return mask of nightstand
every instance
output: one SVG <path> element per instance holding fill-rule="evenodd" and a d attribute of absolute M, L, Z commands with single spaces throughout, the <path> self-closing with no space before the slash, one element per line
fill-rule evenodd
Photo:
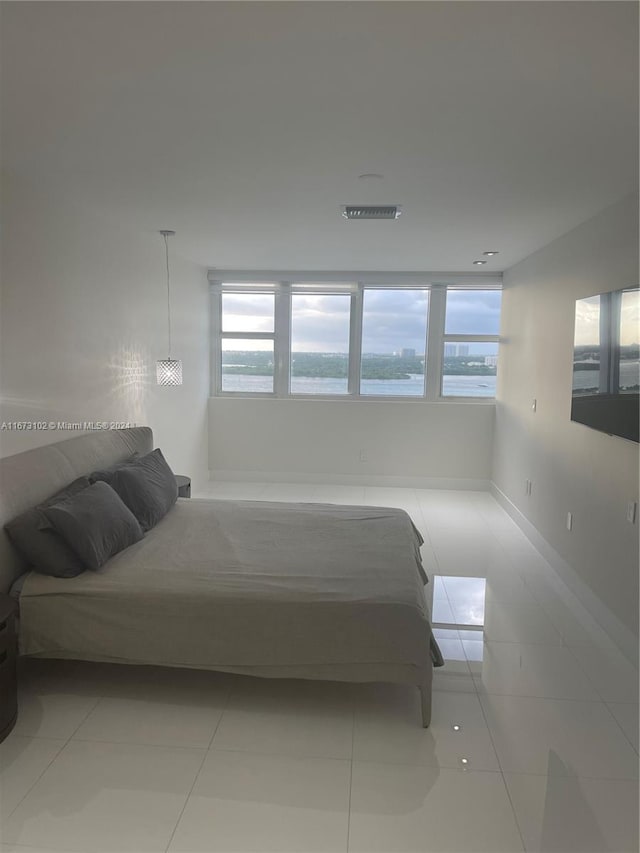
<path fill-rule="evenodd" d="M 0 742 L 5 739 L 14 727 L 17 716 L 17 678 L 16 667 L 17 651 L 16 616 L 17 606 L 15 600 L 9 596 L 0 593 Z"/>
<path fill-rule="evenodd" d="M 176 482 L 178 487 L 178 497 L 189 498 L 191 497 L 191 481 L 190 477 L 183 475 L 175 475 Z"/>

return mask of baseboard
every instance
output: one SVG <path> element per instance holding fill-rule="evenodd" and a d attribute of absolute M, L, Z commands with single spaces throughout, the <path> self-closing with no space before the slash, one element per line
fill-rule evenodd
<path fill-rule="evenodd" d="M 490 492 L 497 501 L 547 561 L 570 592 L 574 594 L 586 610 L 598 623 L 625 657 L 637 668 L 639 655 L 638 639 L 628 627 L 599 599 L 582 579 L 577 572 L 550 544 L 537 529 L 495 483 L 490 482 Z"/>
<path fill-rule="evenodd" d="M 353 486 L 369 486 L 482 491 L 489 491 L 490 483 L 489 479 L 445 478 L 379 475 L 375 474 L 331 474 L 288 472 L 272 472 L 214 469 L 209 472 L 211 480 L 234 482 L 289 483 L 329 484 Z"/>

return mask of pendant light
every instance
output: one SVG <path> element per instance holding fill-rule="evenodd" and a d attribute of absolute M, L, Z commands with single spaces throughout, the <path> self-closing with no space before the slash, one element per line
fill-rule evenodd
<path fill-rule="evenodd" d="M 182 385 L 182 360 L 171 359 L 171 320 L 170 287 L 169 248 L 168 243 L 169 237 L 175 235 L 175 231 L 169 230 L 161 230 L 160 233 L 164 240 L 165 246 L 167 285 L 168 341 L 168 359 L 157 360 L 156 366 L 157 378 L 157 384 L 163 386 L 173 386 Z"/>

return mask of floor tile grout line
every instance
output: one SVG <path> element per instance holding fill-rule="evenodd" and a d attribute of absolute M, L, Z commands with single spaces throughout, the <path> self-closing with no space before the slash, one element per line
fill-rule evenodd
<path fill-rule="evenodd" d="M 604 627 L 589 613 L 569 587 L 564 582 L 546 559 L 530 540 L 528 540 L 537 556 L 542 560 L 542 574 L 550 575 L 552 582 L 559 582 L 565 589 L 570 599 L 574 600 L 584 612 L 596 625 L 599 630 L 604 632 L 605 636 L 609 636 Z M 557 627 L 550 609 L 546 607 L 542 598 L 527 582 L 527 574 L 520 576 L 530 595 L 542 610 L 562 639 L 562 645 L 569 647 L 565 635 L 561 629 Z M 572 614 L 581 628 L 589 635 L 590 629 L 581 622 L 577 615 Z M 507 558 L 511 559 L 505 547 L 503 542 L 499 541 L 500 546 Z M 562 595 L 557 597 L 568 607 L 567 603 Z M 521 535 L 527 538 L 523 531 L 517 528 Z M 536 571 L 536 575 L 541 574 Z"/>
<path fill-rule="evenodd" d="M 153 743 L 136 740 L 113 740 L 101 738 L 91 738 L 83 737 L 73 739 L 73 743 L 93 743 L 107 745 L 136 747 L 140 747 L 152 749 L 159 749 L 195 751 L 207 750 L 209 748 L 204 745 L 193 745 L 170 743 Z"/>
<path fill-rule="evenodd" d="M 594 699 L 584 698 L 573 698 L 564 696 L 553 696 L 533 694 L 518 693 L 498 692 L 494 690 L 486 690 L 478 691 L 478 696 L 492 696 L 512 698 L 533 699 L 538 699 L 556 701 L 561 701 L 578 702 L 588 704 L 607 704 L 598 698 Z M 479 680 L 478 677 L 472 674 L 474 681 Z"/>
<path fill-rule="evenodd" d="M 205 762 L 210 753 L 211 746 L 221 722 L 225 711 L 228 706 L 231 694 L 231 686 L 229 686 L 227 692 L 226 701 L 215 726 L 207 747 L 204 751 L 204 755 L 196 773 L 192 784 L 186 796 L 181 810 L 178 816 L 172 832 L 165 848 L 165 853 L 168 853 L 178 827 L 186 808 L 192 793 L 196 785 L 201 773 Z"/>
<path fill-rule="evenodd" d="M 437 571 L 436 574 L 440 577 L 440 569 L 437 557 L 430 538 L 425 516 L 424 515 L 420 501 L 418 501 L 418 508 L 422 521 L 422 528 L 424 531 L 424 540 L 429 542 L 429 546 L 435 562 Z M 467 669 L 470 677 L 471 677 L 475 695 L 478 695 L 477 687 L 473 681 L 473 674 L 469 665 L 469 662 L 465 655 L 465 661 L 467 665 Z M 435 591 L 433 576 L 432 574 L 429 578 L 429 582 Z M 447 601 L 449 601 L 447 592 L 445 586 L 445 596 L 447 596 Z M 429 615 L 431 623 L 432 612 Z M 461 642 L 461 639 L 458 635 L 458 641 Z M 446 669 L 446 660 L 444 669 Z M 457 691 L 449 691 L 453 693 Z"/>
<path fill-rule="evenodd" d="M 605 700 L 603 702 L 612 718 L 614 719 L 620 730 L 626 739 L 629 743 L 636 754 L 639 754 L 639 751 L 629 737 L 626 732 L 609 706 L 610 703 Z M 632 705 L 636 703 L 626 703 L 622 702 L 617 704 L 630 704 Z M 615 701 L 610 704 L 616 704 Z"/>
<path fill-rule="evenodd" d="M 493 769 L 474 767 L 461 767 L 459 763 L 449 765 L 438 762 L 432 764 L 416 762 L 382 760 L 378 758 L 357 758 L 354 763 L 363 764 L 372 764 L 381 765 L 387 767 L 394 767 L 417 768 L 435 770 L 443 770 L 462 775 L 466 775 L 470 773 L 500 775 L 502 772 L 499 768 Z"/>
<path fill-rule="evenodd" d="M 523 851 L 527 850 L 523 834 L 514 804 L 507 783 L 504 770 L 487 717 L 480 695 L 478 700 L 485 723 L 500 770 L 500 773 L 505 791 L 511 808 L 514 819 L 521 841 Z"/>
<path fill-rule="evenodd" d="M 522 844 L 523 851 L 527 851 L 527 847 L 525 841 L 523 833 L 513 801 L 506 780 L 503 770 L 500 772 L 505 792 L 509 801 L 517 830 Z"/>
<path fill-rule="evenodd" d="M 553 615 L 548 607 L 546 607 L 542 598 L 539 594 L 526 583 L 526 579 L 523 580 L 529 592 L 533 599 L 542 610 L 549 621 L 562 639 L 562 646 L 569 647 L 564 632 L 555 623 Z M 580 621 L 576 616 L 575 618 L 580 627 L 589 635 L 589 629 L 580 623 Z M 597 623 L 600 630 L 604 630 L 601 626 Z M 554 572 L 553 568 L 549 566 L 550 570 Z"/>
<path fill-rule="evenodd" d="M 354 749 L 355 743 L 355 728 L 356 706 L 356 700 L 352 692 L 352 720 L 351 743 L 351 754 L 349 772 L 349 790 L 347 810 L 347 829 L 346 848 L 345 853 L 349 853 L 351 825 L 351 806 L 352 796 L 353 774 Z"/>
<path fill-rule="evenodd" d="M 586 677 L 599 697 L 601 702 L 605 704 L 609 701 L 613 702 L 614 700 L 609 700 L 605 699 L 602 691 L 598 686 L 578 656 L 573 651 L 574 646 L 569 646 L 565 646 L 575 661 L 582 672 Z"/>
<path fill-rule="evenodd" d="M 253 755 L 265 757 L 274 757 L 290 759 L 296 761 L 314 761 L 337 762 L 345 763 L 352 759 L 344 756 L 340 757 L 334 756 L 297 752 L 288 752 L 280 750 L 276 751 L 267 751 L 254 748 L 250 749 L 243 749 L 239 747 L 219 746 L 213 745 L 206 751 L 209 753 L 230 753 L 244 755 Z"/>
<path fill-rule="evenodd" d="M 547 701 L 584 704 L 594 705 L 599 704 L 605 705 L 607 703 L 603 700 L 593 700 L 575 699 L 563 697 L 548 697 L 526 696 L 520 696 L 513 694 L 500 694 L 483 690 L 482 696 L 494 696 L 521 699 Z"/>
<path fill-rule="evenodd" d="M 58 757 L 66 746 L 68 742 L 67 740 L 66 742 L 62 744 L 32 784 L 7 815 L 5 819 L 8 820 L 41 779 L 44 774 Z"/>
<path fill-rule="evenodd" d="M 12 731 L 6 737 L 7 742 L 11 739 L 15 740 L 17 739 L 41 741 L 63 741 L 63 746 L 66 745 L 66 741 L 64 737 L 60 737 L 50 736 L 23 734 Z"/>
<path fill-rule="evenodd" d="M 543 776 L 547 778 L 555 778 L 548 775 L 550 774 L 531 773 L 524 771 L 505 770 L 502 765 L 488 721 L 482 701 L 482 698 L 488 698 L 493 695 L 500 695 L 484 693 L 479 696 L 480 705 L 499 764 L 502 773 L 513 773 L 521 775 Z M 638 777 L 620 776 L 592 776 L 578 773 L 575 778 L 594 779 L 613 781 L 619 781 L 638 782 Z M 538 699 L 542 701 L 567 702 L 576 702 L 581 704 L 585 704 L 583 700 L 555 699 L 550 700 L 540 697 L 507 697 L 511 698 Z M 557 778 L 574 778 L 568 774 L 565 776 L 558 776 Z M 599 704 L 606 705 L 606 702 L 592 702 L 592 704 Z M 630 744 L 633 751 L 636 752 L 632 744 Z"/>
<path fill-rule="evenodd" d="M 422 522 L 421 528 L 424 532 L 423 538 L 425 541 L 425 545 L 428 541 L 430 551 L 434 559 L 436 570 L 435 574 L 440 574 L 440 569 L 438 559 L 434 549 L 429 530 L 420 502 L 418 502 L 418 509 L 420 513 L 420 517 Z M 431 584 L 433 579 L 430 576 L 429 580 Z"/>
<path fill-rule="evenodd" d="M 562 780 L 560 779 L 571 780 L 598 781 L 603 782 L 620 782 L 635 786 L 639 786 L 640 782 L 638 778 L 605 776 L 597 776 L 580 774 L 574 775 L 569 774 L 563 775 L 552 775 L 545 773 L 540 773 L 518 770 L 507 770 L 505 771 L 475 771 L 478 772 L 496 772 L 506 773 L 509 775 L 518 776 Z"/>
<path fill-rule="evenodd" d="M 95 701 L 67 739 L 61 738 L 50 738 L 56 740 L 65 740 L 60 748 L 21 798 L 7 816 L 7 819 L 11 817 L 16 810 L 30 793 L 50 767 L 67 747 L 76 733 L 88 717 L 95 709 L 100 700 L 100 697 L 96 697 Z"/>
<path fill-rule="evenodd" d="M 264 752 L 253 750 L 230 749 L 225 747 L 214 747 L 208 752 L 257 756 L 264 758 L 276 758 L 294 761 L 331 762 L 358 764 L 374 764 L 393 767 L 418 768 L 436 770 L 443 770 L 459 774 L 466 774 L 470 773 L 500 775 L 507 773 L 511 775 L 564 779 L 580 779 L 594 781 L 604 781 L 623 782 L 632 785 L 638 785 L 638 778 L 625 776 L 606 776 L 578 774 L 577 776 L 565 775 L 549 776 L 549 774 L 517 770 L 504 770 L 500 767 L 492 769 L 483 767 L 475 767 L 464 768 L 456 764 L 431 763 L 383 760 L 379 758 L 355 758 L 351 761 L 347 758 L 339 758 L 314 755 L 292 754 L 280 752 Z"/>

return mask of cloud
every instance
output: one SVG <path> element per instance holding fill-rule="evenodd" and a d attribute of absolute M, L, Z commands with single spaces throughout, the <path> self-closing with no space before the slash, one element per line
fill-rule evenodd
<path fill-rule="evenodd" d="M 351 298 L 349 294 L 331 295 L 318 295 L 294 294 L 292 304 L 292 350 L 299 352 L 348 352 L 350 331 L 350 308 Z"/>
<path fill-rule="evenodd" d="M 366 290 L 364 296 L 364 303 L 362 341 L 362 353 L 386 353 L 397 352 L 404 348 L 414 348 L 417 354 L 424 354 L 425 349 L 427 322 L 428 296 L 427 291 L 409 290 Z"/>
<path fill-rule="evenodd" d="M 223 331 L 236 332 L 272 332 L 274 328 L 274 310 L 275 302 L 273 294 L 223 293 L 222 298 L 222 317 Z"/>
<path fill-rule="evenodd" d="M 429 293 L 423 290 L 392 289 L 365 289 L 362 337 L 362 352 L 367 353 L 392 353 L 404 348 L 412 348 L 420 355 L 424 355 Z M 351 294 L 295 294 L 292 298 L 292 350 L 300 352 L 347 352 L 349 344 Z M 452 334 L 497 334 L 499 330 L 501 291 L 449 291 L 447 299 L 446 332 Z M 224 331 L 273 331 L 274 297 L 268 294 L 245 294 L 223 293 Z M 471 351 L 483 351 L 486 348 L 471 344 Z M 491 345 L 490 351 L 495 352 L 495 345 Z"/>
<path fill-rule="evenodd" d="M 501 299 L 502 291 L 460 291 L 452 290 L 447 293 L 447 303 L 445 333 L 450 334 L 499 334 Z"/>

